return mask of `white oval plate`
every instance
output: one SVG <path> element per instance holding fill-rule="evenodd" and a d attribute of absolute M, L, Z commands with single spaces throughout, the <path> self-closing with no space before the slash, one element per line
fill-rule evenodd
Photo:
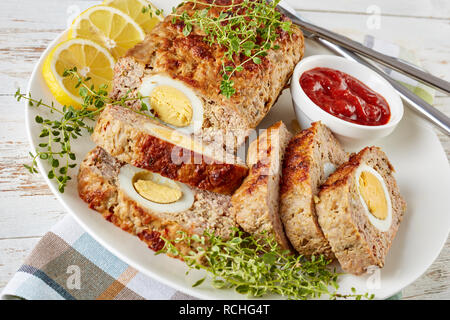
<path fill-rule="evenodd" d="M 344 274 L 340 279 L 340 291 L 346 293 L 354 286 L 359 293 L 372 292 L 379 299 L 390 297 L 419 278 L 430 266 L 437 257 L 446 241 L 450 228 L 450 203 L 449 199 L 450 181 L 450 168 L 444 151 L 436 135 L 428 124 L 407 110 L 404 118 L 395 132 L 389 137 L 375 143 L 384 149 L 397 171 L 396 175 L 400 189 L 408 204 L 408 209 L 386 260 L 386 265 L 379 273 L 358 277 Z M 77 168 L 70 172 L 73 180 L 69 183 L 64 194 L 60 194 L 54 181 L 49 181 L 45 173 L 50 169 L 46 162 L 38 161 L 39 168 L 54 194 L 90 235 L 119 258 L 143 273 L 178 290 L 198 298 L 209 299 L 246 299 L 232 290 L 218 290 L 211 287 L 207 282 L 193 289 L 191 284 L 204 275 L 198 271 L 185 275 L 187 268 L 183 262 L 162 255 L 156 256 L 137 238 L 121 230 L 103 219 L 101 215 L 90 209 L 78 196 L 76 181 Z M 264 128 L 281 119 L 288 125 L 295 119 L 289 90 L 285 90 L 277 103 L 259 127 Z M 41 75 L 43 61 L 51 48 L 59 41 L 65 38 L 64 34 L 54 41 L 44 53 L 33 71 L 28 88 L 33 97 L 50 102 L 52 97 Z M 27 130 L 33 150 L 42 141 L 38 138 L 40 131 L 39 127 L 34 121 L 35 115 L 46 113 L 41 109 L 26 107 Z M 79 163 L 94 146 L 87 135 L 79 140 L 73 146 Z M 306 55 L 330 53 L 313 43 L 308 41 Z M 180 1 L 152 1 L 157 6 L 168 12 Z M 268 297 L 277 299 L 281 297 Z"/>

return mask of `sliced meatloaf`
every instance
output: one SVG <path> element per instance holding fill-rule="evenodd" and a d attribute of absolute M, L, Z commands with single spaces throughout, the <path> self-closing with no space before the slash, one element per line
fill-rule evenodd
<path fill-rule="evenodd" d="M 192 206 L 185 211 L 169 213 L 152 211 L 130 198 L 126 191 L 119 185 L 119 173 L 124 164 L 110 155 L 100 147 L 96 147 L 85 158 L 81 164 L 78 176 L 78 186 L 79 196 L 93 209 L 99 212 L 108 220 L 124 230 L 137 236 L 153 250 L 158 251 L 165 245 L 161 237 L 170 240 L 174 240 L 180 236 L 177 231 L 183 231 L 189 234 L 198 234 L 202 235 L 204 230 L 208 230 L 226 239 L 230 233 L 230 229 L 236 226 L 235 220 L 229 209 L 231 205 L 229 196 L 214 193 L 193 188 L 194 200 Z M 174 243 L 181 252 L 187 253 L 191 247 L 186 243 Z"/>
<path fill-rule="evenodd" d="M 320 185 L 326 180 L 328 173 L 349 159 L 346 153 L 327 127 L 320 122 L 316 122 L 308 129 L 302 131 L 290 141 L 285 153 L 283 167 L 280 197 L 281 201 L 281 217 L 288 238 L 297 252 L 306 256 L 323 255 L 327 258 L 334 258 L 331 249 L 318 224 L 315 207 L 315 203 Z"/>
<path fill-rule="evenodd" d="M 118 100 L 125 96 L 135 97 L 143 79 L 157 74 L 167 76 L 180 81 L 192 89 L 202 102 L 204 111 L 202 127 L 230 130 L 255 128 L 269 111 L 292 75 L 295 66 L 303 56 L 304 48 L 304 40 L 303 35 L 299 28 L 293 25 L 291 34 L 279 28 L 277 44 L 280 48 L 276 50 L 272 49 L 268 51 L 268 55 L 262 58 L 262 64 L 256 64 L 252 61 L 246 62 L 244 66 L 244 70 L 233 75 L 234 86 L 236 93 L 229 99 L 222 95 L 220 87 L 222 80 L 222 59 L 225 49 L 217 44 L 210 44 L 204 41 L 204 33 L 195 26 L 189 36 L 183 35 L 184 23 L 180 20 L 176 20 L 173 24 L 173 16 L 168 15 L 163 22 L 156 26 L 143 42 L 130 50 L 125 57 L 119 60 L 116 65 L 111 98 Z M 231 4 L 227 14 L 241 14 L 239 4 L 243 0 L 220 0 L 221 6 L 213 6 L 209 13 L 214 16 Z M 199 3 L 186 2 L 176 10 L 177 14 L 185 13 L 192 16 L 195 11 L 204 9 L 206 5 Z M 245 61 L 248 57 L 243 55 L 234 58 L 236 65 Z M 140 101 L 129 102 L 135 108 L 140 108 Z"/>
<path fill-rule="evenodd" d="M 94 142 L 119 160 L 140 168 L 154 172 L 173 180 L 181 182 L 200 189 L 225 194 L 230 194 L 237 189 L 248 172 L 246 165 L 238 158 L 214 146 L 198 142 L 191 137 L 178 132 L 131 110 L 118 106 L 108 105 L 99 117 L 92 136 Z"/>
<path fill-rule="evenodd" d="M 248 153 L 247 164 L 250 168 L 249 173 L 240 188 L 236 191 L 232 197 L 232 209 L 234 210 L 237 222 L 244 230 L 253 235 L 260 236 L 265 232 L 274 234 L 277 241 L 283 249 L 290 249 L 289 242 L 286 237 L 279 213 L 279 186 L 281 174 L 282 160 L 284 155 L 284 151 L 291 137 L 290 133 L 287 129 L 283 122 L 280 121 L 269 128 L 259 135 L 258 139 L 252 142 L 249 147 Z"/>
<path fill-rule="evenodd" d="M 358 275 L 366 272 L 369 266 L 383 267 L 385 258 L 398 229 L 406 208 L 406 203 L 400 194 L 394 175 L 394 170 L 385 153 L 375 147 L 367 147 L 357 154 L 352 155 L 349 161 L 341 166 L 335 173 L 331 175 L 322 187 L 319 195 L 320 201 L 317 206 L 318 220 L 323 231 L 344 271 Z M 361 172 L 368 170 L 374 169 L 383 180 L 388 196 L 385 201 L 391 213 L 379 219 L 373 216 L 358 187 Z"/>

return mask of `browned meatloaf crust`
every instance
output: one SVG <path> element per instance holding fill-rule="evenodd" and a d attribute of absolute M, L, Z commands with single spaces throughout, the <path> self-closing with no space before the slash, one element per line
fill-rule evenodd
<path fill-rule="evenodd" d="M 316 122 L 308 129 L 302 131 L 290 141 L 285 153 L 280 196 L 281 202 L 280 212 L 287 236 L 291 243 L 298 253 L 306 256 L 323 255 L 327 258 L 334 258 L 333 253 L 318 224 L 315 207 L 315 202 L 320 186 L 326 179 L 324 165 L 329 162 L 337 167 L 348 159 L 347 153 L 343 149 L 327 127 L 319 122 Z"/>
<path fill-rule="evenodd" d="M 182 231 L 192 234 L 202 234 L 204 230 L 209 230 L 224 238 L 229 236 L 231 228 L 236 226 L 235 220 L 229 211 L 231 197 L 193 188 L 194 196 L 194 204 L 190 209 L 176 213 L 164 213 L 152 212 L 129 198 L 121 189 L 118 182 L 118 176 L 120 169 L 124 164 L 111 156 L 100 147 L 96 147 L 86 157 L 81 164 L 78 176 L 78 189 L 80 198 L 88 203 L 89 207 L 101 213 L 106 219 L 122 229 L 137 236 L 153 250 L 157 251 L 163 248 L 164 242 L 161 237 L 170 240 L 174 240 L 180 236 L 177 232 Z M 182 252 L 186 254 L 190 248 L 185 242 L 173 243 Z"/>
<path fill-rule="evenodd" d="M 195 28 L 187 38 L 182 33 L 184 25 L 181 21 L 172 24 L 172 16 L 168 15 L 162 23 L 155 27 L 151 33 L 147 35 L 144 41 L 128 52 L 127 56 L 119 60 L 116 65 L 111 97 L 118 100 L 127 94 L 131 97 L 136 96 L 137 90 L 142 81 L 143 77 L 158 74 L 163 74 L 182 82 L 193 90 L 203 103 L 204 111 L 203 128 L 213 128 L 231 130 L 241 129 L 245 131 L 251 128 L 255 128 L 268 112 L 291 77 L 295 66 L 303 56 L 304 48 L 304 41 L 302 32 L 296 27 L 292 27 L 292 35 L 280 30 L 278 43 L 280 50 L 269 50 L 268 55 L 262 58 L 262 63 L 258 65 L 252 61 L 245 63 L 243 72 L 238 72 L 233 76 L 234 86 L 237 92 L 229 99 L 220 94 L 220 86 L 222 79 L 222 58 L 224 54 L 224 49 L 218 45 L 209 45 L 203 39 L 202 31 Z M 187 3 L 177 9 L 177 14 L 186 11 L 189 15 L 194 12 L 192 3 Z M 235 57 L 236 63 L 243 62 L 247 57 Z M 220 0 L 221 5 L 231 4 L 232 0 Z M 140 101 L 134 101 L 135 107 L 140 108 Z M 197 4 L 196 8 L 200 10 L 205 6 L 201 4 Z M 217 14 L 217 7 L 210 12 Z M 242 0 L 234 0 L 236 4 Z"/>
<path fill-rule="evenodd" d="M 235 157 L 227 154 L 221 159 L 213 158 L 214 152 L 210 155 L 201 154 L 197 152 L 171 143 L 157 137 L 148 129 L 148 123 L 173 131 L 144 116 L 122 107 L 110 105 L 105 108 L 98 120 L 92 136 L 93 141 L 113 156 L 122 161 L 137 167 L 161 174 L 166 177 L 200 189 L 225 194 L 230 194 L 237 189 L 248 172 L 248 168 Z"/>
<path fill-rule="evenodd" d="M 320 203 L 316 206 L 320 225 L 344 271 L 358 275 L 364 273 L 369 266 L 383 267 L 385 258 L 398 229 L 406 208 L 406 203 L 401 196 L 393 174 L 394 170 L 385 153 L 375 147 L 368 147 L 356 154 L 352 155 L 349 161 L 341 166 L 335 173 L 331 175 L 322 187 L 319 195 Z M 390 195 L 392 204 L 392 225 L 385 233 L 375 228 L 367 217 L 359 196 L 356 181 L 356 171 L 363 163 L 374 169 L 383 177 Z"/>
<path fill-rule="evenodd" d="M 253 141 L 250 145 L 248 153 L 247 164 L 250 168 L 249 174 L 241 186 L 232 196 L 232 208 L 235 212 L 237 222 L 245 231 L 256 236 L 260 236 L 265 232 L 274 234 L 277 241 L 283 249 L 291 249 L 290 244 L 286 237 L 279 213 L 279 187 L 281 174 L 282 160 L 284 155 L 284 151 L 292 135 L 291 135 L 282 121 L 275 124 L 260 134 L 257 140 Z"/>

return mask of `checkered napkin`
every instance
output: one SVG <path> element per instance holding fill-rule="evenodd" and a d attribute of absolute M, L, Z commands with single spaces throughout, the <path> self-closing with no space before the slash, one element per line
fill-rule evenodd
<path fill-rule="evenodd" d="M 146 276 L 129 266 L 105 249 L 82 229 L 71 216 L 67 216 L 43 237 L 3 291 L 1 295 L 3 299 L 57 300 L 61 299 L 72 300 L 101 299 L 110 300 L 117 299 L 134 300 L 153 299 L 176 300 L 193 298 L 185 295 Z"/>
<path fill-rule="evenodd" d="M 194 299 L 145 276 L 129 266 L 113 255 L 99 244 L 82 229 L 71 217 L 67 216 L 48 233 L 43 237 L 3 291 L 1 297 L 3 299 L 19 298 L 26 299 L 174 299 Z M 394 44 L 367 36 L 362 39 L 365 45 L 376 50 L 412 63 L 418 65 L 418 61 L 413 52 L 404 49 Z M 386 70 L 392 77 L 406 86 L 429 103 L 433 102 L 434 94 L 433 90 L 394 71 Z M 400 293 L 389 299 L 398 299 L 402 297 Z"/>

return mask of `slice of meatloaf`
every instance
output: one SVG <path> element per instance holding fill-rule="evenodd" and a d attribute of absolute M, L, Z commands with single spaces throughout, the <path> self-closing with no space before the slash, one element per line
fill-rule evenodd
<path fill-rule="evenodd" d="M 170 240 L 174 240 L 180 236 L 177 231 L 183 231 L 189 234 L 197 234 L 202 235 L 204 230 L 208 230 L 226 239 L 230 233 L 230 229 L 236 226 L 235 220 L 230 210 L 230 196 L 223 195 L 197 189 L 191 188 L 194 194 L 194 201 L 191 208 L 180 212 L 168 213 L 151 211 L 129 197 L 121 188 L 118 177 L 123 163 L 111 156 L 100 147 L 96 147 L 85 158 L 80 166 L 78 177 L 78 189 L 80 198 L 88 203 L 89 207 L 99 212 L 109 221 L 126 231 L 137 236 L 153 250 L 157 251 L 163 248 L 164 242 L 161 237 Z M 175 244 L 180 251 L 186 254 L 190 248 L 188 244 L 180 242 Z"/>
<path fill-rule="evenodd" d="M 142 115 L 125 108 L 118 106 L 108 105 L 99 117 L 92 136 L 94 142 L 119 160 L 140 168 L 154 172 L 173 180 L 181 182 L 200 189 L 225 194 L 230 194 L 237 189 L 248 172 L 248 168 L 239 158 L 211 145 L 194 140 L 191 136 L 184 135 L 171 128 L 166 127 Z"/>
<path fill-rule="evenodd" d="M 235 213 L 238 224 L 247 232 L 254 235 L 259 236 L 264 232 L 273 233 L 277 241 L 283 249 L 290 249 L 289 241 L 287 240 L 279 214 L 279 186 L 281 174 L 282 160 L 284 155 L 284 151 L 292 135 L 289 132 L 283 122 L 280 121 L 263 132 L 258 138 L 250 144 L 248 152 L 247 164 L 250 169 L 249 174 L 245 179 L 240 188 L 236 191 L 232 197 L 232 207 Z"/>
<path fill-rule="evenodd" d="M 385 258 L 397 231 L 406 208 L 406 203 L 401 196 L 393 174 L 394 170 L 385 153 L 375 147 L 368 147 L 356 154 L 352 155 L 349 161 L 341 166 L 335 173 L 331 175 L 322 187 L 319 195 L 320 201 L 317 206 L 318 220 L 323 231 L 344 271 L 358 275 L 366 272 L 369 266 L 383 267 Z M 372 216 L 358 190 L 358 172 L 364 171 L 365 166 L 372 168 L 383 178 L 390 198 L 386 201 L 391 204 L 392 212 L 383 221 L 388 222 L 380 230 L 379 221 Z"/>
<path fill-rule="evenodd" d="M 304 55 L 304 38 L 299 28 L 293 25 L 289 34 L 281 29 L 277 30 L 279 36 L 276 42 L 280 49 L 270 49 L 260 64 L 256 64 L 251 60 L 245 63 L 243 71 L 235 73 L 232 78 L 236 92 L 230 99 L 223 96 L 220 89 L 222 78 L 222 59 L 225 49 L 217 44 L 211 44 L 204 41 L 204 33 L 195 26 L 188 37 L 183 34 L 184 24 L 180 19 L 173 23 L 173 15 L 168 15 L 163 22 L 156 26 L 143 42 L 130 50 L 125 57 L 116 63 L 111 98 L 118 100 L 125 96 L 136 97 L 143 78 L 160 74 L 180 81 L 193 90 L 202 103 L 204 111 L 202 127 L 222 129 L 230 131 L 240 129 L 244 131 L 255 128 L 269 111 L 292 75 L 295 66 Z M 220 0 L 221 6 L 212 6 L 209 13 L 214 16 L 226 9 L 227 15 L 244 14 L 238 5 L 243 0 Z M 195 11 L 205 9 L 205 4 L 186 2 L 176 10 L 177 14 L 193 15 Z M 237 65 L 249 58 L 243 55 L 232 58 Z M 140 110 L 140 102 L 136 100 L 129 104 Z M 232 4 L 229 9 L 225 7 Z"/>
<path fill-rule="evenodd" d="M 323 255 L 327 258 L 333 258 L 333 253 L 318 224 L 315 207 L 315 203 L 320 185 L 326 180 L 328 173 L 349 159 L 346 152 L 342 148 L 329 129 L 320 122 L 316 122 L 308 129 L 302 131 L 291 140 L 286 150 L 283 167 L 280 197 L 281 201 L 281 208 L 280 212 L 287 236 L 296 251 L 304 256 Z"/>

